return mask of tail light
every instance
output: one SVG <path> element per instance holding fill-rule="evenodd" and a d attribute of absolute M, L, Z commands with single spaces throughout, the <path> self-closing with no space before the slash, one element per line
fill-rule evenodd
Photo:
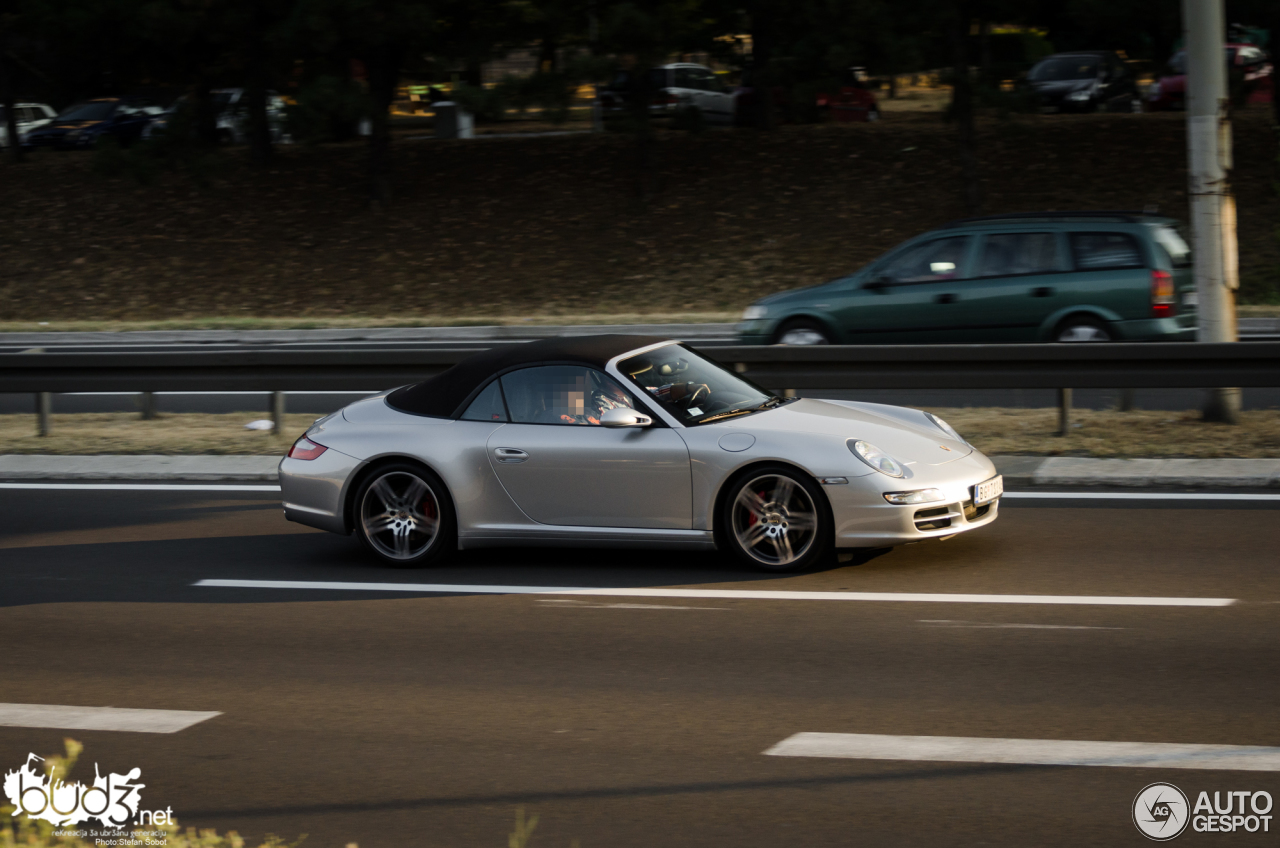
<path fill-rule="evenodd" d="M 1176 295 L 1172 275 L 1168 272 L 1154 269 L 1151 274 L 1151 293 L 1152 313 L 1154 317 L 1170 317 L 1176 313 Z"/>
<path fill-rule="evenodd" d="M 288 454 L 289 458 L 304 460 L 314 460 L 324 453 L 328 448 L 309 439 L 304 435 L 297 440 L 291 448 Z"/>
<path fill-rule="evenodd" d="M 665 106 L 678 104 L 679 100 L 675 94 L 667 90 L 663 90 L 656 94 L 653 101 L 654 105 Z"/>

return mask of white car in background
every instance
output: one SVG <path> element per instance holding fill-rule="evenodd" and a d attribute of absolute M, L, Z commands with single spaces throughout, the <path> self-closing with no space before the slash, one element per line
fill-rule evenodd
<path fill-rule="evenodd" d="M 16 126 L 19 138 L 27 132 L 50 123 L 56 117 L 57 113 L 49 104 L 35 103 L 16 103 L 15 108 Z M 7 119 L 4 113 L 4 107 L 0 105 L 0 147 L 7 147 L 9 142 L 8 135 Z"/>
<path fill-rule="evenodd" d="M 650 68 L 643 83 L 651 94 L 650 115 L 657 120 L 673 118 L 678 112 L 693 110 L 699 112 L 707 124 L 728 126 L 734 123 L 736 112 L 736 93 L 719 78 L 716 73 L 706 66 L 689 63 L 674 63 Z M 640 80 L 633 79 L 631 70 L 619 70 L 611 83 L 599 92 L 599 101 L 604 119 L 626 115 L 628 94 Z"/>

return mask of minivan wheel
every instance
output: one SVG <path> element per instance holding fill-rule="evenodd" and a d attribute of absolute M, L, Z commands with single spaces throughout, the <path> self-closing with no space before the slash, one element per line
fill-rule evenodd
<path fill-rule="evenodd" d="M 353 515 L 356 535 L 367 549 L 387 565 L 404 568 L 425 566 L 437 562 L 452 553 L 456 546 L 456 524 L 452 504 L 443 482 L 433 473 L 415 463 L 397 462 L 378 467 L 362 482 L 355 495 Z"/>
<path fill-rule="evenodd" d="M 1069 318 L 1057 330 L 1055 341 L 1062 343 L 1101 342 L 1109 342 L 1114 340 L 1112 333 L 1105 323 L 1095 318 L 1083 317 Z"/>
<path fill-rule="evenodd" d="M 774 344 L 791 345 L 829 345 L 833 343 L 828 330 L 816 321 L 808 320 L 796 320 L 784 324 L 777 333 Z"/>

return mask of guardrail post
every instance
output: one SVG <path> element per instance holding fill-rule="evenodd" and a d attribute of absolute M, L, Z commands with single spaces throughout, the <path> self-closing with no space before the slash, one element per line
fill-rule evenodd
<path fill-rule="evenodd" d="M 1069 388 L 1058 388 L 1059 410 L 1059 425 L 1058 436 L 1068 436 L 1070 427 L 1070 417 L 1073 399 L 1073 389 Z"/>
<path fill-rule="evenodd" d="M 154 420 L 156 417 L 156 404 L 155 397 L 153 392 L 141 392 L 139 398 L 142 420 Z"/>
<path fill-rule="evenodd" d="M 48 392 L 41 392 L 36 394 L 37 435 L 41 437 L 48 436 L 51 428 L 50 422 L 52 407 L 52 394 Z"/>
<path fill-rule="evenodd" d="M 1136 400 L 1136 390 L 1131 388 L 1121 390 L 1120 398 L 1118 407 L 1118 411 L 1125 412 L 1134 411 Z"/>
<path fill-rule="evenodd" d="M 271 418 L 273 425 L 273 432 L 278 434 L 282 431 L 284 423 L 285 407 L 285 392 L 271 392 Z"/>

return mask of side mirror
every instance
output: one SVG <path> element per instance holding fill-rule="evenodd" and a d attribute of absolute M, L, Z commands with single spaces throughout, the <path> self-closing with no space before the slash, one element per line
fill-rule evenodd
<path fill-rule="evenodd" d="M 651 426 L 653 422 L 651 417 L 632 409 L 618 407 L 606 411 L 601 418 L 601 425 L 610 428 L 637 428 Z"/>
<path fill-rule="evenodd" d="M 890 286 L 892 282 L 890 278 L 883 275 L 875 277 L 863 284 L 863 288 L 873 291 L 881 292 Z"/>

